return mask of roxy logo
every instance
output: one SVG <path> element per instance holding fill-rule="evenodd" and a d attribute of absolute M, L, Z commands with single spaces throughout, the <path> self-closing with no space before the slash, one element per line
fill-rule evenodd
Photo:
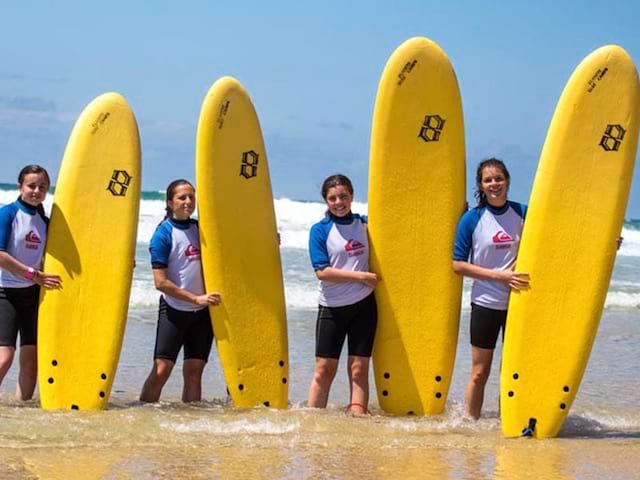
<path fill-rule="evenodd" d="M 364 252 L 365 245 L 357 240 L 351 239 L 345 244 L 345 250 L 348 254 L 349 257 L 357 256 L 363 254 Z"/>
<path fill-rule="evenodd" d="M 199 258 L 200 254 L 200 250 L 192 245 L 189 245 L 185 250 L 185 255 L 189 261 L 194 260 L 195 260 Z"/>
<path fill-rule="evenodd" d="M 37 233 L 32 230 L 33 231 L 29 231 L 25 237 L 26 243 L 26 248 L 29 249 L 37 249 L 40 244 L 42 243 L 41 240 L 37 234 Z"/>
<path fill-rule="evenodd" d="M 501 230 L 495 234 L 492 238 L 493 243 L 499 244 L 504 243 L 512 242 L 513 238 L 507 233 Z"/>

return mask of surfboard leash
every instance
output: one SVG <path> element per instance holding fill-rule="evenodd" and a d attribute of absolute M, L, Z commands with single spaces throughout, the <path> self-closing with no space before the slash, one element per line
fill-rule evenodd
<path fill-rule="evenodd" d="M 521 435 L 524 437 L 532 437 L 534 433 L 537 421 L 535 418 L 531 418 L 530 417 L 528 426 L 523 429 Z"/>

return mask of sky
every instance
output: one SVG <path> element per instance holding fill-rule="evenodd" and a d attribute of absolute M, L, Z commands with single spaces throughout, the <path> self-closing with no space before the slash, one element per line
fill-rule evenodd
<path fill-rule="evenodd" d="M 566 81 L 577 64 L 595 48 L 613 43 L 623 46 L 636 62 L 640 62 L 640 3 L 633 1 L 546 1 L 527 2 L 433 1 L 251 1 L 120 1 L 99 2 L 25 0 L 2 3 L 0 25 L 0 182 L 14 182 L 21 165 L 39 162 L 51 172 L 54 183 L 69 133 L 77 116 L 93 98 L 109 90 L 124 95 L 136 113 L 143 148 L 143 190 L 163 190 L 173 178 L 193 178 L 195 132 L 201 103 L 212 82 L 227 74 L 239 79 L 250 93 L 261 122 L 270 165 L 274 196 L 303 200 L 320 200 L 319 187 L 326 176 L 340 171 L 353 178 L 357 200 L 366 201 L 370 127 L 377 87 L 385 62 L 398 45 L 417 34 L 432 39 L 446 51 L 456 71 L 463 100 L 467 158 L 468 198 L 473 199 L 472 181 L 478 160 L 492 156 L 504 159 L 512 174 L 510 198 L 526 204 L 549 122 Z M 640 166 L 636 166 L 626 218 L 640 218 Z"/>

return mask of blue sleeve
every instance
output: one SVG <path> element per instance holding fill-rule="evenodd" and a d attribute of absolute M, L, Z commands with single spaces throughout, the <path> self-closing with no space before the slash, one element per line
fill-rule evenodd
<path fill-rule="evenodd" d="M 523 222 L 526 218 L 527 210 L 528 209 L 527 205 L 522 204 L 514 202 L 510 202 L 510 204 L 513 209 L 523 220 Z"/>
<path fill-rule="evenodd" d="M 368 222 L 368 215 L 359 215 L 360 220 L 361 218 L 362 223 L 367 224 Z"/>
<path fill-rule="evenodd" d="M 473 233 L 480 219 L 482 212 L 479 208 L 474 208 L 474 209 L 467 211 L 462 217 L 458 225 L 455 238 L 453 261 L 468 261 L 471 254 Z"/>
<path fill-rule="evenodd" d="M 169 258 L 172 246 L 171 225 L 164 221 L 155 231 L 150 243 L 149 250 L 151 257 L 152 268 L 167 268 L 169 263 Z"/>
<path fill-rule="evenodd" d="M 12 226 L 17 210 L 14 205 L 8 205 L 0 209 L 0 251 L 6 251 L 10 240 L 12 230 Z"/>
<path fill-rule="evenodd" d="M 311 228 L 309 240 L 309 250 L 312 266 L 315 271 L 322 270 L 330 266 L 329 256 L 327 246 L 327 239 L 332 223 L 328 222 L 324 223 L 320 223 L 316 224 Z"/>

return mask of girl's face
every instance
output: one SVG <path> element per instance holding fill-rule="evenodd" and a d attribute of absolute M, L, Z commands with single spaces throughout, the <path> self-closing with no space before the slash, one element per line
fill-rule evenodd
<path fill-rule="evenodd" d="M 329 188 L 325 200 L 330 213 L 338 217 L 343 217 L 349 214 L 351 210 L 351 205 L 353 200 L 353 196 L 345 186 L 341 185 L 337 185 L 337 186 Z"/>
<path fill-rule="evenodd" d="M 176 220 L 188 220 L 194 212 L 196 204 L 195 192 L 192 186 L 188 184 L 181 184 L 175 188 L 173 196 L 167 203 L 172 215 L 172 218 Z"/>
<path fill-rule="evenodd" d="M 23 201 L 32 206 L 35 207 L 39 206 L 44 200 L 47 194 L 49 187 L 48 181 L 43 173 L 28 173 L 23 177 L 23 181 L 19 186 L 20 197 Z"/>
<path fill-rule="evenodd" d="M 505 205 L 507 198 L 509 183 L 501 169 L 494 166 L 485 166 L 482 171 L 481 190 L 486 196 L 487 201 L 491 206 L 498 207 Z"/>

